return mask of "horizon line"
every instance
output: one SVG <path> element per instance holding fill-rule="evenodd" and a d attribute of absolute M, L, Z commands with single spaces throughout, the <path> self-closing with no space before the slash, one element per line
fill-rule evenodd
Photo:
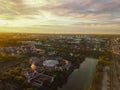
<path fill-rule="evenodd" d="M 66 35 L 64 34 L 71 35 L 82 35 L 80 34 L 85 35 L 120 35 L 120 33 L 43 33 L 37 32 L 39 33 L 33 32 L 28 32 L 30 33 L 26 32 L 0 32 L 0 34 L 48 34 L 53 35 L 51 34 L 57 35 L 62 34 Z"/>

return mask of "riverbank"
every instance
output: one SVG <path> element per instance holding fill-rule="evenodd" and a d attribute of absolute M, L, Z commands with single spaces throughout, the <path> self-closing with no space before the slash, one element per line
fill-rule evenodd
<path fill-rule="evenodd" d="M 68 78 L 68 80 L 66 84 L 65 84 L 60 88 L 57 89 L 59 90 L 88 90 L 88 89 L 91 84 L 91 82 L 94 76 L 95 70 L 97 64 L 97 60 L 93 58 L 89 58 L 87 57 L 84 62 L 80 64 L 78 69 L 75 69 Z"/>
<path fill-rule="evenodd" d="M 109 55 L 111 55 L 107 53 L 103 55 L 98 58 L 98 63 L 96 67 L 96 73 L 94 74 L 94 78 L 91 85 L 89 90 L 105 90 L 105 88 L 110 88 L 108 86 L 110 82 L 107 81 L 110 81 L 108 78 L 110 78 L 110 64 L 111 66 L 112 62 Z M 109 69 L 106 69 L 106 67 L 109 68 Z M 107 76 L 107 79 L 106 78 Z"/>

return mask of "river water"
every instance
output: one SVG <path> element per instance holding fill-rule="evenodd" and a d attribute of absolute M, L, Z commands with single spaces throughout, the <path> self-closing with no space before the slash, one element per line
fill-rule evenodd
<path fill-rule="evenodd" d="M 62 88 L 58 88 L 58 90 L 88 90 L 88 89 L 90 86 L 93 79 L 96 68 L 97 63 L 97 59 L 91 58 L 86 58 L 84 62 L 80 64 L 80 67 L 79 68 L 74 70 L 70 76 L 69 75 L 68 80 L 66 84 L 65 85 L 64 84 Z"/>

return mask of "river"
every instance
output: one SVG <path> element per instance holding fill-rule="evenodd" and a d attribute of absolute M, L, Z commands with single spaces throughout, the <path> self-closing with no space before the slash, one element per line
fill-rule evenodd
<path fill-rule="evenodd" d="M 70 76 L 69 75 L 68 80 L 66 84 L 64 84 L 62 88 L 58 88 L 58 90 L 88 90 L 88 89 L 90 86 L 93 79 L 96 68 L 97 63 L 97 59 L 91 58 L 86 58 L 84 62 L 80 64 L 80 67 L 79 68 L 74 70 Z"/>

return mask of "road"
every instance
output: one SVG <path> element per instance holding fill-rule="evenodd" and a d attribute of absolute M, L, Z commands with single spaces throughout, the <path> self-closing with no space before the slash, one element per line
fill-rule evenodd
<path fill-rule="evenodd" d="M 112 71 L 111 79 L 111 83 L 112 81 L 111 86 L 111 90 L 120 90 L 120 84 L 118 75 L 120 72 L 118 72 L 118 68 L 119 70 L 118 65 L 118 57 L 115 55 L 113 55 L 113 65 L 111 67 L 111 73 Z"/>
<path fill-rule="evenodd" d="M 110 68 L 106 66 L 104 69 L 103 76 L 102 86 L 102 90 L 108 90 L 108 85 L 111 84 L 107 81 L 109 80 L 108 73 L 108 68 Z"/>

